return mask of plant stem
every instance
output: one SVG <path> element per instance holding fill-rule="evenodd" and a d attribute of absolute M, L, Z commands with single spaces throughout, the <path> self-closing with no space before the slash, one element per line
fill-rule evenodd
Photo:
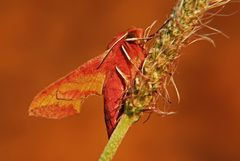
<path fill-rule="evenodd" d="M 99 161 L 111 161 L 128 130 L 132 125 L 135 122 L 139 119 L 144 110 L 149 110 L 149 107 L 154 107 L 156 101 L 159 95 L 160 94 L 166 98 L 167 92 L 166 85 L 172 76 L 175 70 L 176 60 L 179 56 L 179 52 L 182 47 L 189 43 L 188 40 L 198 31 L 203 28 L 207 28 L 216 32 L 219 33 L 219 31 L 208 26 L 208 22 L 214 16 L 208 16 L 208 19 L 204 18 L 205 14 L 207 11 L 217 7 L 222 6 L 230 2 L 232 0 L 179 0 L 168 20 L 156 33 L 155 42 L 153 46 L 149 50 L 148 56 L 144 62 L 143 73 L 136 75 L 134 85 L 128 92 L 128 99 L 124 102 L 125 114 L 122 115 L 121 119 L 113 133 L 100 158 Z M 197 35 L 201 38 L 195 38 L 195 41 L 200 40 L 212 40 L 204 35 Z M 151 108 L 156 112 L 158 110 Z"/>
<path fill-rule="evenodd" d="M 127 132 L 134 122 L 136 122 L 139 118 L 139 116 L 133 116 L 129 117 L 128 115 L 124 114 L 121 117 L 120 121 L 119 121 L 118 125 L 114 131 L 110 139 L 105 147 L 105 148 L 101 156 L 100 157 L 99 161 L 111 161 L 117 150 L 122 141 L 125 136 Z"/>

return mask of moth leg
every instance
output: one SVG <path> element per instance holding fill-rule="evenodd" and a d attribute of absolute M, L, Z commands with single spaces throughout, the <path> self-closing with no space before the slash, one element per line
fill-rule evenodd
<path fill-rule="evenodd" d="M 103 59 L 97 68 L 98 70 L 100 68 L 103 63 L 106 59 L 109 54 L 113 48 L 114 47 L 122 40 L 128 35 L 128 32 L 126 32 L 123 36 L 118 39 L 107 51 L 106 49 L 106 53 Z"/>
<path fill-rule="evenodd" d="M 127 94 L 127 92 L 130 87 L 130 81 L 126 75 L 116 66 L 116 70 L 118 73 L 122 78 L 124 80 L 125 88 L 123 91 L 123 95 L 121 99 L 125 99 Z"/>
<path fill-rule="evenodd" d="M 131 58 L 123 45 L 121 45 L 121 48 L 124 54 L 130 63 L 139 71 L 139 69 L 136 65 L 134 61 L 133 63 L 133 60 Z"/>
<path fill-rule="evenodd" d="M 126 75 L 116 66 L 116 68 L 115 66 L 116 70 L 120 76 L 121 76 L 124 81 L 125 85 L 125 91 L 130 84 L 130 82 Z"/>
<path fill-rule="evenodd" d="M 134 62 L 132 60 L 125 48 L 124 45 L 121 45 L 121 48 L 124 54 L 130 63 L 136 67 L 138 69 Z"/>

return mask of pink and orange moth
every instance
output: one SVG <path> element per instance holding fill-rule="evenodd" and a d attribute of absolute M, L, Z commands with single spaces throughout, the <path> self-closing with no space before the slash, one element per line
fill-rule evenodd
<path fill-rule="evenodd" d="M 143 44 L 144 34 L 144 30 L 142 29 L 133 27 L 124 32 L 117 34 L 109 44 L 106 51 L 102 54 L 90 60 L 73 71 L 64 77 L 53 83 L 41 91 L 33 100 L 29 109 L 29 115 L 33 116 L 42 117 L 53 119 L 59 119 L 79 113 L 81 105 L 88 96 L 93 95 L 104 95 L 104 102 L 105 124 L 106 122 L 108 136 L 110 137 L 117 124 L 120 117 L 124 110 L 122 106 L 122 102 L 126 93 L 126 89 L 133 84 L 133 81 L 146 56 L 146 51 Z"/>

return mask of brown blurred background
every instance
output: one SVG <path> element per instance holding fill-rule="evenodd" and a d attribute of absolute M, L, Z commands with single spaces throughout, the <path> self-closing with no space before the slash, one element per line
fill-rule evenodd
<path fill-rule="evenodd" d="M 0 2 L 0 161 L 93 161 L 97 160 L 106 143 L 107 139 L 103 115 L 103 102 L 101 97 L 92 97 L 87 100 L 80 115 L 75 116 L 61 120 L 49 120 L 38 118 L 28 117 L 27 110 L 32 99 L 36 94 L 41 89 L 93 57 L 102 53 L 105 49 L 106 45 L 117 32 L 124 30 L 133 25 L 145 28 L 155 19 L 159 20 L 159 24 L 163 23 L 166 19 L 176 1 L 156 0 L 141 1 L 137 0 L 106 1 L 94 0 L 63 1 L 59 0 L 33 0 L 25 1 L 11 0 L 5 1 Z M 178 114 L 167 117 L 163 117 L 153 114 L 149 121 L 143 125 L 144 118 L 132 127 L 120 148 L 114 160 L 119 161 L 233 161 L 240 161 L 240 50 L 240 14 L 236 12 L 233 16 L 225 17 L 216 17 L 211 25 L 230 35 L 230 40 L 218 35 L 213 37 L 216 43 L 216 48 L 207 42 L 199 42 L 184 49 L 175 79 L 181 95 L 181 103 L 177 105 L 175 97 L 174 102 L 168 107 L 177 111 Z M 237 3 L 228 5 L 223 12 L 228 14 L 240 9 Z M 176 97 L 175 93 L 171 90 L 171 96 Z"/>

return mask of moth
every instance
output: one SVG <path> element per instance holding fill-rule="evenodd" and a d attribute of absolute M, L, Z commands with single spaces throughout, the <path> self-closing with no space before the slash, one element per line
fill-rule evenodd
<path fill-rule="evenodd" d="M 105 121 L 107 129 L 108 137 L 110 137 L 116 126 L 120 117 L 124 111 L 124 107 L 122 105 L 126 91 L 133 83 L 136 74 L 142 65 L 146 56 L 146 52 L 143 41 L 145 33 L 143 29 L 133 27 L 125 31 L 117 34 L 108 45 L 106 51 L 102 54 L 90 60 L 79 67 L 62 78 L 51 84 L 36 95 L 31 104 L 29 110 L 29 115 L 33 116 L 42 117 L 53 119 L 59 119 L 79 113 L 81 105 L 88 96 L 95 95 L 103 95 L 104 99 L 104 107 Z"/>

